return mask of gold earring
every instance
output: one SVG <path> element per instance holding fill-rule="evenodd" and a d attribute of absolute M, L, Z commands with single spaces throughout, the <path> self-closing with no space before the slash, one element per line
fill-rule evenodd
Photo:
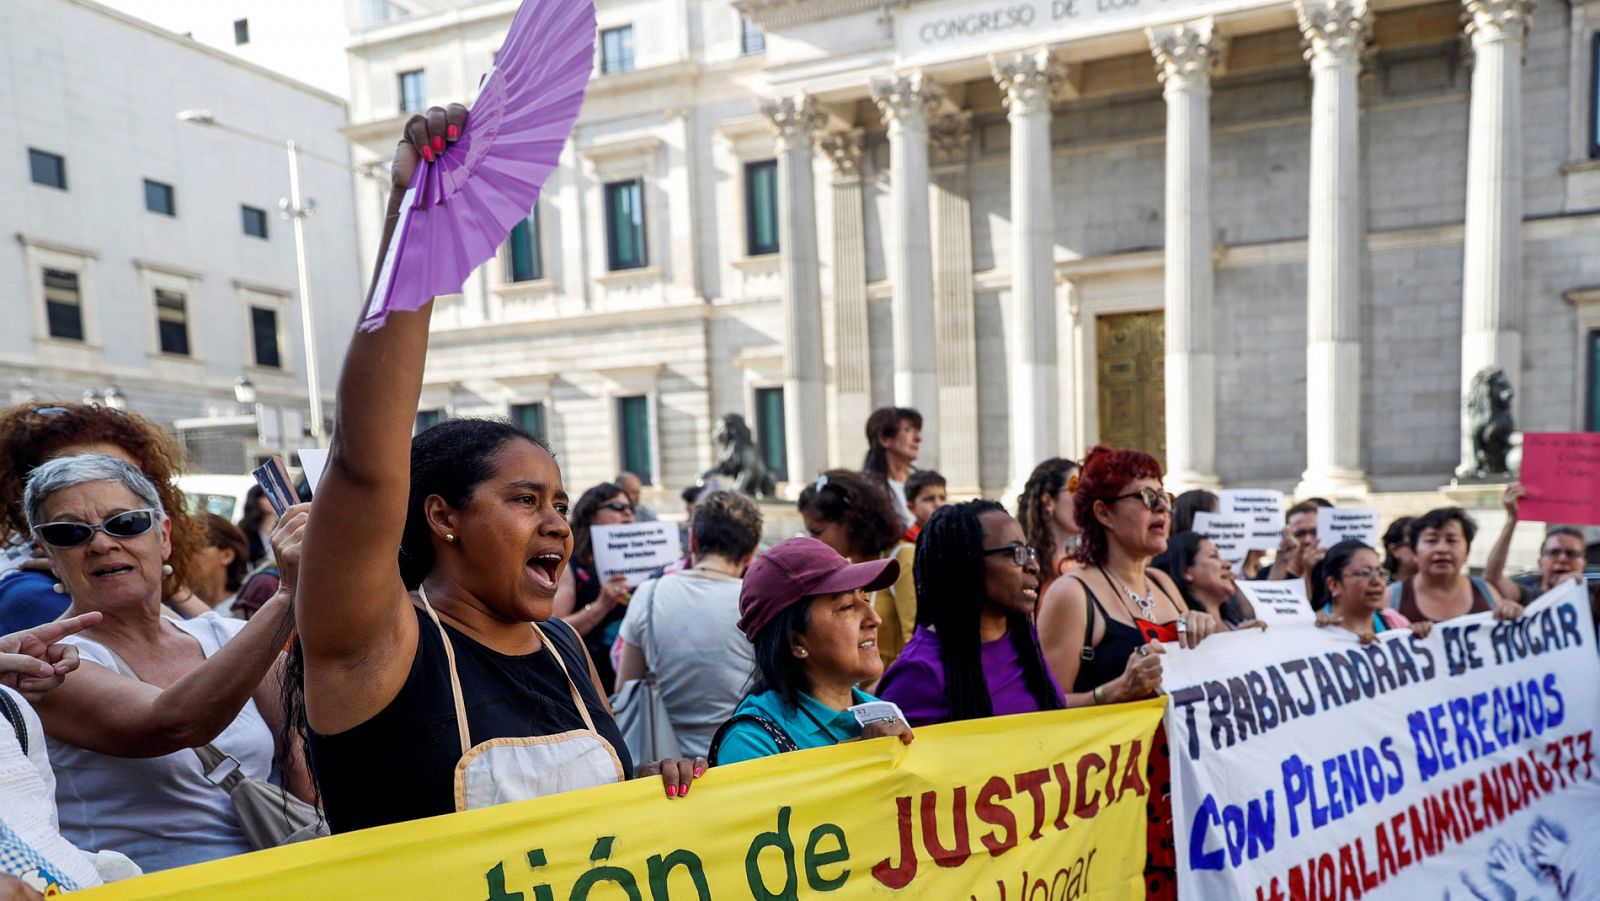
<path fill-rule="evenodd" d="M 456 536 L 452 533 L 447 533 L 445 537 L 446 541 L 452 543 L 456 542 Z"/>

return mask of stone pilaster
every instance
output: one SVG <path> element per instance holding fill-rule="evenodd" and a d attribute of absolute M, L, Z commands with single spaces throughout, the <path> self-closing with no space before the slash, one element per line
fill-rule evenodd
<path fill-rule="evenodd" d="M 891 210 L 892 242 L 889 246 L 889 274 L 893 290 L 895 404 L 916 408 L 923 416 L 925 440 L 918 465 L 926 469 L 939 467 L 940 429 L 936 365 L 931 250 L 929 222 L 929 119 L 943 92 L 918 72 L 874 82 L 871 92 L 886 122 L 890 147 Z"/>
<path fill-rule="evenodd" d="M 1473 376 L 1485 367 L 1502 368 L 1516 387 L 1521 385 L 1521 312 L 1522 126 L 1522 61 L 1534 0 L 1466 0 L 1467 29 L 1474 55 L 1471 83 L 1464 248 L 1461 397 L 1466 399 Z M 1475 468 L 1466 428 L 1468 415 L 1463 403 L 1461 438 L 1461 474 Z"/>
<path fill-rule="evenodd" d="M 972 129 L 969 111 L 934 119 L 929 126 L 932 160 L 931 211 L 936 358 L 941 426 L 938 436 L 940 472 L 946 477 L 952 494 L 977 494 L 979 490 L 979 422 L 978 417 L 975 301 L 973 288 L 971 210 L 968 177 Z"/>
<path fill-rule="evenodd" d="M 864 205 L 861 175 L 863 135 L 859 129 L 828 134 L 819 139 L 819 148 L 832 164 L 833 267 L 832 278 L 836 358 L 833 370 L 834 402 L 830 455 L 832 465 L 853 469 L 859 466 L 864 427 L 871 410 L 871 370 L 866 266 Z"/>
<path fill-rule="evenodd" d="M 1307 269 L 1307 466 L 1297 491 L 1301 496 L 1350 497 L 1364 495 L 1368 488 L 1362 464 L 1361 274 L 1364 255 L 1363 180 L 1361 172 L 1359 79 L 1363 52 L 1371 35 L 1372 17 L 1365 0 L 1297 0 L 1296 9 L 1313 81 Z"/>
<path fill-rule="evenodd" d="M 1198 488 L 1215 490 L 1221 486 L 1216 473 L 1216 377 L 1214 331 L 1214 285 L 1210 201 L 1210 139 L 1209 106 L 1212 74 L 1218 70 L 1226 50 L 1226 37 L 1216 33 L 1211 19 L 1146 30 L 1167 107 L 1165 162 L 1165 409 L 1168 485 L 1176 491 Z"/>
<path fill-rule="evenodd" d="M 779 239 L 785 345 L 784 380 L 785 431 L 790 482 L 810 482 L 826 465 L 825 373 L 813 161 L 813 137 L 823 118 L 810 96 L 795 95 L 764 102 L 761 109 L 775 131 L 779 189 Z"/>
<path fill-rule="evenodd" d="M 1054 264 L 1054 231 L 1051 126 L 1051 103 L 1063 80 L 1063 71 L 1047 50 L 1042 49 L 990 58 L 993 75 L 1001 88 L 1011 130 L 1010 156 L 1012 243 L 1011 274 L 1011 331 L 1008 337 L 1010 373 L 1008 498 L 1018 494 L 1035 464 L 1058 453 L 1058 383 Z"/>

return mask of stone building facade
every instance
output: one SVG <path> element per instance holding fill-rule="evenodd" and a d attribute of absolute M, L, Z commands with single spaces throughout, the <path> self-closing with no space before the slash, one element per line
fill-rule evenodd
<path fill-rule="evenodd" d="M 1462 461 L 1459 423 L 1464 383 L 1483 365 L 1503 366 L 1516 387 L 1518 424 L 1529 430 L 1600 429 L 1600 168 L 1594 87 L 1600 2 L 1208 0 L 741 0 L 736 4 L 600 0 L 598 68 L 574 134 L 521 239 L 437 308 L 422 416 L 517 412 L 546 430 L 577 487 L 643 462 L 657 485 L 687 485 L 711 459 L 711 425 L 723 412 L 741 412 L 776 446 L 773 459 L 797 486 L 826 465 L 859 466 L 866 412 L 889 402 L 919 407 L 930 422 L 923 457 L 963 493 L 1009 494 L 1043 456 L 1079 454 L 1098 441 L 1144 447 L 1165 459 L 1173 486 L 1263 486 L 1341 496 L 1413 497 L 1446 483 Z M 469 99 L 517 4 L 495 0 L 384 23 L 352 34 L 352 138 L 358 158 L 377 161 L 394 146 L 406 102 Z M 382 198 L 374 191 L 359 200 L 368 265 Z"/>

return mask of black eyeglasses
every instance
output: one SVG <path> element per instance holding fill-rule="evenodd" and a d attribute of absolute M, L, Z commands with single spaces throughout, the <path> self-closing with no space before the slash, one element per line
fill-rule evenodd
<path fill-rule="evenodd" d="M 610 510 L 617 513 L 627 512 L 631 512 L 633 508 L 631 504 L 624 502 L 614 501 L 601 505 L 600 509 Z"/>
<path fill-rule="evenodd" d="M 98 524 L 71 522 L 57 522 L 41 524 L 32 529 L 33 536 L 43 543 L 56 548 L 69 548 L 81 545 L 89 541 L 98 530 L 114 538 L 132 538 L 148 532 L 160 517 L 158 510 L 146 508 L 127 511 L 113 516 Z"/>
<path fill-rule="evenodd" d="M 1010 554 L 1014 563 L 1018 566 L 1024 568 L 1037 562 L 1037 554 L 1033 547 L 1018 544 L 992 548 L 984 548 L 982 552 L 984 556 L 1006 553 Z"/>
<path fill-rule="evenodd" d="M 1139 498 L 1144 506 L 1151 512 L 1156 512 L 1164 508 L 1169 512 L 1175 509 L 1175 497 L 1170 493 L 1147 487 L 1137 492 L 1117 496 L 1107 500 L 1108 504 L 1115 503 L 1127 498 Z"/>

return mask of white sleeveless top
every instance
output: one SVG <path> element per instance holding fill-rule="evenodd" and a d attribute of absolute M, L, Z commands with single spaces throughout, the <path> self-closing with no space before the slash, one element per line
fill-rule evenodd
<path fill-rule="evenodd" d="M 239 824 L 226 791 L 206 779 L 200 760 L 191 748 L 155 758 L 122 758 L 99 754 L 52 738 L 47 742 L 57 781 L 56 795 L 62 834 L 80 847 L 115 850 L 128 856 L 147 873 L 253 851 Z M 238 761 L 245 776 L 263 780 L 270 779 L 274 749 L 273 735 L 251 699 L 212 744 Z M 189 621 L 175 620 L 171 623 L 198 640 L 207 659 L 244 627 L 245 621 L 226 619 L 211 611 Z M 117 659 L 106 646 L 77 634 L 62 640 L 78 646 L 81 659 L 121 672 Z"/>

